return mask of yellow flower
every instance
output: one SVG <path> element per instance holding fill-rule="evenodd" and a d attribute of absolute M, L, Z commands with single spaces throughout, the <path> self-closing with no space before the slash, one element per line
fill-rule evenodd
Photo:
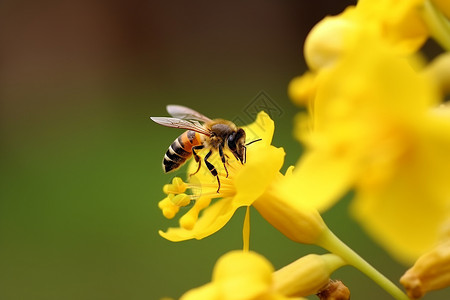
<path fill-rule="evenodd" d="M 264 113 L 260 113 L 256 121 L 251 125 L 243 127 L 249 137 L 249 141 L 262 137 L 262 141 L 251 144 L 247 151 L 247 161 L 244 166 L 232 158 L 228 160 L 228 178 L 223 169 L 219 172 L 221 187 L 217 194 L 217 181 L 206 168 L 202 168 L 187 184 L 178 178 L 162 189 L 169 195 L 158 204 L 167 218 L 173 218 L 181 207 L 190 203 L 187 199 L 195 200 L 194 206 L 179 219 L 180 228 L 170 228 L 165 232 L 159 231 L 161 236 L 171 241 L 181 241 L 194 238 L 201 239 L 210 235 L 221 229 L 229 220 L 238 207 L 253 205 L 266 220 L 288 237 L 296 242 L 314 244 L 322 235 L 327 228 L 317 210 L 305 204 L 302 196 L 279 188 L 280 182 L 291 175 L 292 168 L 288 169 L 286 177 L 279 172 L 284 160 L 284 152 L 282 148 L 276 148 L 270 145 L 274 129 L 273 121 Z M 188 172 L 192 173 L 197 168 L 194 161 L 188 168 Z M 184 193 L 189 188 L 193 190 L 193 194 L 189 196 Z M 219 159 L 215 165 L 220 170 L 221 163 Z M 244 243 L 248 242 L 244 233 Z"/>
<path fill-rule="evenodd" d="M 217 155 L 210 157 L 210 161 L 218 168 L 221 187 L 217 194 L 217 181 L 203 164 L 199 172 L 190 179 L 188 184 L 177 179 L 177 182 L 165 187 L 165 192 L 169 194 L 174 193 L 178 195 L 184 193 L 188 187 L 193 191 L 191 199 L 195 201 L 194 205 L 180 220 L 180 228 L 170 228 L 165 232 L 159 231 L 160 235 L 171 241 L 180 241 L 194 238 L 201 239 L 221 229 L 233 215 L 237 208 L 244 206 L 250 206 L 257 198 L 261 196 L 272 181 L 278 174 L 284 160 L 284 150 L 270 145 L 274 129 L 274 123 L 266 113 L 260 112 L 255 123 L 242 127 L 246 131 L 247 141 L 251 141 L 261 138 L 262 140 L 251 144 L 247 148 L 247 162 L 243 165 L 237 161 L 232 154 L 228 155 L 228 174 L 227 178 L 221 162 Z M 171 204 L 167 205 L 167 197 L 160 206 L 166 217 L 173 217 L 177 211 Z M 193 173 L 198 166 L 193 160 L 188 168 L 188 173 Z M 204 155 L 200 151 L 200 156 Z"/>
<path fill-rule="evenodd" d="M 328 16 L 314 26 L 306 39 L 304 49 L 305 60 L 312 71 L 316 71 L 333 66 L 343 55 L 354 48 L 360 42 L 358 36 L 364 35 L 382 43 L 392 51 L 399 54 L 409 54 L 415 52 L 426 40 L 428 36 L 427 27 L 422 17 L 421 12 L 424 0 L 381 0 L 377 1 L 369 0 L 358 1 L 357 7 L 350 6 L 337 16 Z"/>
<path fill-rule="evenodd" d="M 253 205 L 265 219 L 286 236 L 296 242 L 318 245 L 341 257 L 343 261 L 359 269 L 376 282 L 397 299 L 404 299 L 402 292 L 336 237 L 327 227 L 316 208 L 306 202 L 309 200 L 295 189 L 284 188 L 284 181 L 292 182 L 292 167 L 283 175 L 278 171 L 283 162 L 284 150 L 270 146 L 273 129 L 273 123 L 264 113 L 260 113 L 257 121 L 245 129 L 256 134 L 263 139 L 258 148 L 249 148 L 247 164 L 243 165 L 231 161 L 228 167 L 229 173 L 228 177 L 221 175 L 220 179 L 222 184 L 218 194 L 215 178 L 210 175 L 209 171 L 204 170 L 187 184 L 177 178 L 173 180 L 172 184 L 167 185 L 162 189 L 169 195 L 158 204 L 166 217 L 171 218 L 178 212 L 180 206 L 184 206 L 194 200 L 195 204 L 180 220 L 180 228 L 171 228 L 166 232 L 159 232 L 163 237 L 172 241 L 180 241 L 194 238 L 200 239 L 214 233 L 225 225 L 238 207 Z M 199 290 L 195 295 L 203 294 L 212 299 L 217 295 L 217 289 L 206 287 Z M 244 249 L 248 251 L 248 236 L 249 228 L 247 215 L 244 224 Z M 186 193 L 186 189 L 200 189 L 189 197 Z M 258 129 L 271 128 L 258 135 Z M 211 205 L 212 198 L 220 198 Z M 195 169 L 195 165 L 190 165 L 191 170 Z M 203 209 L 203 213 L 199 219 L 199 214 Z"/>
<path fill-rule="evenodd" d="M 428 292 L 434 290 L 442 289 L 450 286 L 450 240 L 447 240 L 421 256 L 416 262 L 412 268 L 411 268 L 401 277 L 400 282 L 402 283 L 411 299 L 420 299 Z"/>
<path fill-rule="evenodd" d="M 254 252 L 232 251 L 222 256 L 217 262 L 213 272 L 212 281 L 200 287 L 189 291 L 182 296 L 180 300 L 273 300 L 304 299 L 297 297 L 312 295 L 328 284 L 330 274 L 345 264 L 338 256 L 332 254 L 318 255 L 308 255 L 275 272 L 272 265 L 262 256 Z"/>
<path fill-rule="evenodd" d="M 357 5 L 357 9 L 365 20 L 364 22 L 370 22 L 372 26 L 376 27 L 377 32 L 381 39 L 388 43 L 395 52 L 404 53 L 412 53 L 421 47 L 428 37 L 429 33 L 425 20 L 423 19 L 422 12 L 425 0 L 380 0 L 376 1 L 370 0 L 360 0 Z"/>
<path fill-rule="evenodd" d="M 331 68 L 321 71 L 317 79 L 310 118 L 301 118 L 298 135 L 308 148 L 298 163 L 293 176 L 283 187 L 287 190 L 296 191 L 314 207 L 322 211 L 327 209 L 345 193 L 353 187 L 356 192 L 353 207 L 354 214 L 370 233 L 396 257 L 402 261 L 410 262 L 434 245 L 440 227 L 448 212 L 450 197 L 450 187 L 447 183 L 450 163 L 450 119 L 432 112 L 431 107 L 438 105 L 439 97 L 428 80 L 414 71 L 411 64 L 395 55 L 375 40 L 361 35 L 358 43 Z"/>
<path fill-rule="evenodd" d="M 297 103 L 312 108 L 311 100 L 314 96 L 320 81 L 320 72 L 332 67 L 351 52 L 361 43 L 362 36 L 387 48 L 393 53 L 403 56 L 416 52 L 423 44 L 429 36 L 429 27 L 431 22 L 434 35 L 446 46 L 450 30 L 450 25 L 447 31 L 443 22 L 438 22 L 439 18 L 432 9 L 424 9 L 431 7 L 427 0 L 382 0 L 378 1 L 368 0 L 362 0 L 355 6 L 349 6 L 340 14 L 336 16 L 327 16 L 312 28 L 304 43 L 304 55 L 310 71 L 298 78 L 293 79 L 288 90 L 291 99 Z M 429 12 L 426 16 L 424 12 Z"/>
<path fill-rule="evenodd" d="M 306 244 L 316 244 L 328 229 L 317 209 L 307 204 L 307 198 L 304 198 L 302 194 L 297 193 L 296 190 L 284 189 L 284 182 L 292 177 L 293 166 L 287 171 L 285 176 L 278 174 L 266 190 L 253 204 L 257 211 L 273 226 L 287 237 L 296 242 Z"/>

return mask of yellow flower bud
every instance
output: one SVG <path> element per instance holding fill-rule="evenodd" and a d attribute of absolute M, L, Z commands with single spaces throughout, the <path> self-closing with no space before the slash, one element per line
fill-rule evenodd
<path fill-rule="evenodd" d="M 450 240 L 448 240 L 421 256 L 416 262 L 413 267 L 408 270 L 400 279 L 401 284 L 405 287 L 408 295 L 411 299 L 418 299 L 424 296 L 427 292 L 444 288 L 450 286 Z"/>
<path fill-rule="evenodd" d="M 325 18 L 317 24 L 315 26 L 310 32 L 305 40 L 304 51 L 304 56 L 309 68 L 314 71 L 333 66 L 350 46 L 347 39 L 357 30 L 357 27 L 351 19 L 344 17 L 346 13 L 353 10 L 355 8 L 350 7 L 342 15 Z"/>
<path fill-rule="evenodd" d="M 279 182 L 275 181 L 270 188 L 259 198 L 252 204 L 258 211 L 269 223 L 290 239 L 296 242 L 307 244 L 314 244 L 318 241 L 322 234 L 327 228 L 322 218 L 316 209 L 308 206 L 299 199 L 294 197 L 298 195 L 289 193 L 289 191 L 284 191 L 277 188 Z"/>
<path fill-rule="evenodd" d="M 312 73 L 308 72 L 301 76 L 296 77 L 289 82 L 288 90 L 288 94 L 291 100 L 295 103 L 299 105 L 307 106 L 309 101 L 313 101 L 312 100 L 315 94 L 316 82 L 316 76 Z"/>
<path fill-rule="evenodd" d="M 331 273 L 340 267 L 346 264 L 339 256 L 332 254 L 319 255 L 311 254 L 301 258 L 277 271 L 273 274 L 274 290 L 288 296 L 306 296 L 315 294 L 322 290 L 329 282 Z"/>
<path fill-rule="evenodd" d="M 217 262 L 213 272 L 212 281 L 200 287 L 190 290 L 183 295 L 180 300 L 257 300 L 270 299 L 285 300 L 294 299 L 273 289 L 273 267 L 269 261 L 259 254 L 251 251 L 232 251 L 222 256 Z M 304 298 L 294 298 L 301 300 Z"/>

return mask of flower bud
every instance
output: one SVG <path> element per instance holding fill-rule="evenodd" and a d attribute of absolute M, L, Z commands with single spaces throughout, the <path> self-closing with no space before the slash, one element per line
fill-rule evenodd
<path fill-rule="evenodd" d="M 332 254 L 319 255 L 311 254 L 301 258 L 277 271 L 273 275 L 273 282 L 274 290 L 286 296 L 306 296 L 316 294 L 327 286 L 329 282 L 331 273 L 346 263 L 339 256 Z"/>
<path fill-rule="evenodd" d="M 424 296 L 429 291 L 441 289 L 450 286 L 450 240 L 447 240 L 430 251 L 421 256 L 416 262 L 413 267 L 408 270 L 400 279 L 401 284 L 405 287 L 408 295 L 411 299 L 418 299 Z"/>
<path fill-rule="evenodd" d="M 327 17 L 314 26 L 306 38 L 304 48 L 304 56 L 309 68 L 314 71 L 333 66 L 350 46 L 347 40 L 357 28 L 354 21 L 348 18 L 344 17 L 346 15 L 338 15 L 340 16 Z M 350 11 L 354 8 L 349 8 L 348 11 Z"/>
<path fill-rule="evenodd" d="M 316 76 L 312 73 L 308 72 L 301 76 L 296 77 L 289 82 L 288 91 L 288 95 L 291 100 L 295 103 L 299 105 L 307 106 L 314 97 L 316 90 Z"/>
<path fill-rule="evenodd" d="M 215 265 L 211 282 L 201 287 L 192 290 L 184 294 L 180 300 L 243 300 L 260 299 L 259 297 L 267 299 L 274 299 L 271 289 L 272 276 L 273 268 L 269 261 L 262 256 L 254 252 L 231 251 L 220 258 Z"/>
<path fill-rule="evenodd" d="M 322 218 L 316 209 L 305 205 L 295 195 L 279 189 L 275 186 L 279 183 L 275 181 L 272 189 L 268 189 L 264 194 L 252 204 L 266 220 L 283 234 L 292 240 L 296 242 L 307 244 L 314 244 L 319 240 L 323 233 L 327 228 Z"/>

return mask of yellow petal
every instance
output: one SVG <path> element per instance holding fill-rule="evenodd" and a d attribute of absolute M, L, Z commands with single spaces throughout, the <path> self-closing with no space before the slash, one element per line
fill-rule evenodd
<path fill-rule="evenodd" d="M 295 103 L 299 105 L 306 106 L 311 102 L 314 96 L 316 85 L 315 79 L 316 75 L 311 72 L 307 72 L 303 75 L 295 78 L 291 80 L 288 86 L 288 94 L 290 99 Z"/>
<path fill-rule="evenodd" d="M 434 115 L 432 119 L 418 120 L 420 124 L 420 129 L 416 136 L 414 147 L 403 158 L 402 164 L 397 166 L 397 172 L 393 174 L 391 179 L 384 184 L 372 187 L 361 187 L 357 189 L 356 197 L 353 203 L 353 212 L 355 216 L 380 244 L 390 251 L 392 255 L 402 262 L 410 263 L 437 243 L 441 230 L 442 225 L 448 217 L 450 210 L 450 185 L 448 184 L 450 159 L 449 155 L 450 151 L 450 119 Z"/>
<path fill-rule="evenodd" d="M 159 230 L 159 234 L 166 239 L 174 242 L 187 240 L 195 238 L 196 239 L 201 239 L 210 235 L 218 231 L 230 220 L 238 206 L 232 202 L 233 198 L 226 198 L 218 201 L 204 210 L 201 216 L 191 230 L 183 228 L 170 228 L 165 232 Z"/>
<path fill-rule="evenodd" d="M 221 285 L 223 298 L 229 300 L 240 300 L 253 299 L 257 296 L 268 292 L 271 287 L 273 267 L 264 257 L 254 252 L 232 251 L 221 257 L 216 264 L 213 274 L 213 282 Z"/>
<path fill-rule="evenodd" d="M 222 300 L 221 293 L 220 289 L 216 286 L 211 283 L 205 285 L 191 290 L 185 293 L 180 299 L 181 300 Z"/>
<path fill-rule="evenodd" d="M 234 201 L 240 203 L 240 206 L 246 206 L 251 205 L 256 198 L 260 196 L 275 177 L 283 164 L 285 153 L 283 148 L 278 148 L 271 146 L 267 147 L 263 147 L 251 149 L 248 150 L 249 158 L 246 164 L 239 173 L 237 173 L 234 180 L 236 189 L 236 196 Z"/>
<path fill-rule="evenodd" d="M 352 204 L 352 210 L 355 217 L 372 236 L 383 246 L 398 260 L 406 264 L 411 263 L 436 243 L 439 237 L 440 229 L 442 224 L 448 216 L 448 211 L 446 205 L 432 201 L 428 201 L 430 196 L 429 191 L 423 190 L 422 184 L 416 180 L 404 174 L 403 176 L 396 176 L 395 181 L 381 189 L 368 191 L 359 191 L 356 196 Z"/>
<path fill-rule="evenodd" d="M 315 25 L 306 38 L 304 46 L 304 56 L 309 68 L 313 71 L 317 71 L 326 68 L 332 67 L 345 53 L 352 45 L 350 38 L 358 31 L 361 24 L 357 23 L 352 16 L 354 15 L 354 7 L 348 7 L 343 13 L 337 16 L 328 16 Z"/>
<path fill-rule="evenodd" d="M 217 262 L 213 274 L 213 280 L 226 280 L 238 276 L 242 276 L 248 273 L 254 273 L 252 276 L 263 282 L 270 283 L 272 277 L 273 267 L 263 256 L 252 251 L 246 252 L 237 250 L 229 252 L 221 257 Z"/>
<path fill-rule="evenodd" d="M 257 115 L 256 121 L 248 125 L 242 127 L 246 133 L 246 142 L 250 142 L 258 139 L 262 139 L 262 141 L 257 142 L 249 146 L 249 149 L 254 148 L 254 144 L 259 146 L 264 145 L 269 145 L 271 144 L 274 131 L 274 123 L 268 114 L 262 111 Z"/>
<path fill-rule="evenodd" d="M 307 153 L 302 157 L 293 171 L 292 176 L 288 176 L 280 184 L 280 189 L 284 189 L 290 193 L 299 195 L 304 205 L 315 208 L 320 211 L 324 211 L 331 207 L 345 193 L 350 189 L 359 171 L 359 169 L 352 157 L 340 157 L 334 156 L 330 153 L 316 151 Z"/>
<path fill-rule="evenodd" d="M 418 49 L 426 40 L 428 33 L 427 27 L 421 16 L 420 12 L 424 1 L 422 0 L 399 0 L 395 1 L 389 0 L 380 0 L 376 1 L 366 0 L 360 0 L 357 5 L 357 10 L 365 19 L 365 23 L 372 23 L 373 26 L 377 26 L 379 31 L 380 37 L 384 40 L 389 43 L 392 49 L 400 53 L 412 53 Z"/>

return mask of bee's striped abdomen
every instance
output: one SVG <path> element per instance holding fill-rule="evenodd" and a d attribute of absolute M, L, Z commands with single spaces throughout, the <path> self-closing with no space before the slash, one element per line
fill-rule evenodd
<path fill-rule="evenodd" d="M 188 159 L 192 156 L 192 147 L 201 144 L 202 142 L 200 135 L 196 132 L 189 130 L 180 135 L 169 147 L 164 157 L 163 162 L 163 169 L 166 173 L 174 170 L 180 167 Z"/>

